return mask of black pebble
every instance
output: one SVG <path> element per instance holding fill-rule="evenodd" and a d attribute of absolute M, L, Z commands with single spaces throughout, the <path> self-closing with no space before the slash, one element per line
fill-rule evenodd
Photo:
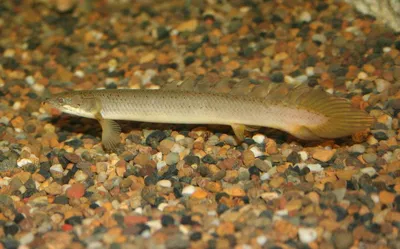
<path fill-rule="evenodd" d="M 184 195 L 181 194 L 181 190 L 175 187 L 173 188 L 173 192 L 176 198 L 178 199 L 182 197 Z"/>
<path fill-rule="evenodd" d="M 323 3 L 319 3 L 316 7 L 317 12 L 318 11 L 322 11 L 328 9 L 329 5 L 327 3 L 321 2 Z"/>
<path fill-rule="evenodd" d="M 181 219 L 181 224 L 184 225 L 191 225 L 193 224 L 192 217 L 189 215 L 183 215 Z"/>
<path fill-rule="evenodd" d="M 195 57 L 193 56 L 189 56 L 184 59 L 184 64 L 187 66 L 191 64 L 195 61 Z"/>
<path fill-rule="evenodd" d="M 54 200 L 55 205 L 56 204 L 60 204 L 65 205 L 69 203 L 69 198 L 67 196 L 63 195 L 58 195 L 60 196 L 56 196 Z"/>
<path fill-rule="evenodd" d="M 259 177 L 260 175 L 260 170 L 255 166 L 253 166 L 249 168 L 249 170 L 250 176 L 255 175 Z"/>
<path fill-rule="evenodd" d="M 208 154 L 202 158 L 202 162 L 210 164 L 215 164 L 216 162 L 212 156 Z"/>
<path fill-rule="evenodd" d="M 189 155 L 185 157 L 184 160 L 187 165 L 191 165 L 195 164 L 200 165 L 200 158 L 197 156 L 193 156 Z"/>
<path fill-rule="evenodd" d="M 383 132 L 376 132 L 378 133 L 374 133 L 374 136 L 378 141 L 383 140 L 387 140 L 388 138 L 387 134 Z"/>
<path fill-rule="evenodd" d="M 215 199 L 218 203 L 222 197 L 226 197 L 229 198 L 230 197 L 227 193 L 223 192 L 220 192 L 215 195 Z"/>
<path fill-rule="evenodd" d="M 396 211 L 399 212 L 400 212 L 400 195 L 398 195 L 395 197 L 394 204 L 395 202 Z"/>
<path fill-rule="evenodd" d="M 198 241 L 202 239 L 202 234 L 199 232 L 195 232 L 190 235 L 190 240 L 193 241 Z"/>
<path fill-rule="evenodd" d="M 297 152 L 293 151 L 288 155 L 287 160 L 287 161 L 292 163 L 295 164 L 299 163 L 301 159 L 300 155 Z"/>
<path fill-rule="evenodd" d="M 146 140 L 146 144 L 150 146 L 152 146 L 152 148 L 156 148 L 159 144 L 159 142 L 166 138 L 166 136 L 164 132 L 159 130 L 156 130 L 147 136 Z"/>
<path fill-rule="evenodd" d="M 25 217 L 22 213 L 18 213 L 15 215 L 14 222 L 18 224 L 19 223 L 26 218 Z"/>
<path fill-rule="evenodd" d="M 163 197 L 156 197 L 155 200 L 154 206 L 156 207 L 162 203 L 165 203 L 166 201 L 167 200 Z"/>
<path fill-rule="evenodd" d="M 13 222 L 9 223 L 7 223 L 4 227 L 4 232 L 6 235 L 10 235 L 12 236 L 16 234 L 19 230 L 19 229 L 18 225 Z"/>
<path fill-rule="evenodd" d="M 283 82 L 284 78 L 284 77 L 283 73 L 279 72 L 276 72 L 272 74 L 271 77 L 272 82 L 278 83 Z"/>
<path fill-rule="evenodd" d="M 81 216 L 73 216 L 65 220 L 65 224 L 68 224 L 73 226 L 76 225 L 81 225 L 82 223 L 83 217 Z"/>
<path fill-rule="evenodd" d="M 1 243 L 2 243 L 5 249 L 18 249 L 19 245 L 19 241 L 16 240 L 9 237 L 8 237 L 4 239 L 2 239 Z"/>
<path fill-rule="evenodd" d="M 229 210 L 229 207 L 224 204 L 220 204 L 217 206 L 217 210 L 216 210 L 218 215 L 220 215 L 226 211 Z"/>
<path fill-rule="evenodd" d="M 338 206 L 334 206 L 332 207 L 333 211 L 335 211 L 337 217 L 336 220 L 338 222 L 342 221 L 345 217 L 346 219 L 347 214 L 347 210 L 342 207 Z"/>
<path fill-rule="evenodd" d="M 261 219 L 262 217 L 272 219 L 273 215 L 272 211 L 270 210 L 265 210 L 261 212 L 259 216 Z"/>
<path fill-rule="evenodd" d="M 169 32 L 167 28 L 165 27 L 158 27 L 157 30 L 157 36 L 159 40 L 161 40 L 169 37 Z"/>
<path fill-rule="evenodd" d="M 96 203 L 91 203 L 89 207 L 91 209 L 95 209 L 99 207 L 100 206 Z"/>
<path fill-rule="evenodd" d="M 106 89 L 117 89 L 118 87 L 116 83 L 112 82 L 112 83 L 106 85 Z"/>
<path fill-rule="evenodd" d="M 150 174 L 152 175 L 147 175 L 149 176 L 145 177 L 144 182 L 146 186 L 156 185 L 154 184 L 156 184 L 158 180 L 158 176 L 155 174 Z"/>
<path fill-rule="evenodd" d="M 81 140 L 77 139 L 73 139 L 73 140 L 66 142 L 66 145 L 73 147 L 75 149 L 76 149 L 82 146 L 83 144 L 83 142 Z"/>
<path fill-rule="evenodd" d="M 400 40 L 397 41 L 396 40 L 394 44 L 396 49 L 399 50 L 400 50 Z"/>
<path fill-rule="evenodd" d="M 99 234 L 103 234 L 109 230 L 105 227 L 103 226 L 98 226 L 94 229 L 93 234 L 95 235 Z"/>
<path fill-rule="evenodd" d="M 161 223 L 163 227 L 168 227 L 169 225 L 173 225 L 175 221 L 174 220 L 172 216 L 168 215 L 163 215 L 161 219 Z"/>
<path fill-rule="evenodd" d="M 14 58 L 8 57 L 4 59 L 3 68 L 5 69 L 14 70 L 18 68 L 19 66 L 19 64 Z"/>

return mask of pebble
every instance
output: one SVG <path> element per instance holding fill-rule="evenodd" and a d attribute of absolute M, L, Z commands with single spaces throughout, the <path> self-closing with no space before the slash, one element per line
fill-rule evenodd
<path fill-rule="evenodd" d="M 368 163 L 374 163 L 377 159 L 378 158 L 376 154 L 374 153 L 365 153 L 367 154 L 363 154 L 362 156 L 364 160 Z"/>
<path fill-rule="evenodd" d="M 172 182 L 168 180 L 161 180 L 157 182 L 157 185 L 161 187 L 167 188 L 171 188 L 172 186 Z"/>
<path fill-rule="evenodd" d="M 45 190 L 48 194 L 53 195 L 58 195 L 62 193 L 63 192 L 62 190 L 62 186 L 59 184 L 55 182 L 52 182 L 50 185 L 45 188 Z"/>
<path fill-rule="evenodd" d="M 360 153 L 360 154 L 364 153 L 366 149 L 365 146 L 364 146 L 360 144 L 356 144 L 352 145 L 349 149 L 350 152 L 356 153 Z"/>
<path fill-rule="evenodd" d="M 55 164 L 50 167 L 50 173 L 51 173 L 53 177 L 58 178 L 62 177 L 63 175 L 64 170 L 61 164 Z"/>
<path fill-rule="evenodd" d="M 390 85 L 390 82 L 387 81 L 383 79 L 378 79 L 374 82 L 376 82 L 376 87 L 377 91 L 381 93 L 388 89 L 389 89 Z"/>
<path fill-rule="evenodd" d="M 84 196 L 86 190 L 84 185 L 81 183 L 74 183 L 76 184 L 72 184 L 70 188 L 67 189 L 66 194 L 70 199 L 75 198 L 79 199 L 80 198 Z"/>
<path fill-rule="evenodd" d="M 159 161 L 158 163 L 157 161 L 157 166 L 156 166 L 158 171 L 162 170 L 166 165 L 167 167 L 167 162 L 163 161 Z M 172 162 L 170 161 L 169 161 L 170 163 Z M 172 165 L 171 163 L 170 165 Z"/>
<path fill-rule="evenodd" d="M 250 148 L 251 152 L 253 152 L 254 157 L 257 157 L 255 158 L 263 156 L 265 154 L 257 147 L 252 147 Z"/>
<path fill-rule="evenodd" d="M 313 158 L 322 162 L 326 162 L 332 159 L 336 152 L 335 150 L 329 150 L 319 149 L 315 151 L 312 156 Z"/>
<path fill-rule="evenodd" d="M 195 187 L 191 185 L 189 185 L 185 186 L 182 190 L 182 195 L 187 196 L 191 196 L 196 190 L 196 188 Z"/>
<path fill-rule="evenodd" d="M 299 16 L 299 21 L 302 22 L 309 23 L 312 19 L 312 18 L 311 14 L 307 11 L 303 11 Z"/>
<path fill-rule="evenodd" d="M 324 170 L 322 166 L 320 165 L 322 164 L 307 164 L 307 168 L 312 172 L 322 172 Z"/>
<path fill-rule="evenodd" d="M 353 244 L 354 242 L 352 233 L 348 231 L 338 230 L 334 232 L 332 236 L 333 243 L 336 249 L 346 249 L 350 248 Z"/>
<path fill-rule="evenodd" d="M 252 139 L 258 144 L 263 144 L 265 140 L 266 137 L 264 135 L 260 134 L 257 134 L 253 136 Z"/>
<path fill-rule="evenodd" d="M 172 165 L 177 164 L 180 159 L 179 154 L 174 152 L 169 153 L 166 157 L 165 162 L 168 165 Z"/>
<path fill-rule="evenodd" d="M 301 242 L 307 244 L 312 242 L 316 240 L 318 236 L 318 235 L 317 231 L 313 228 L 300 227 L 298 230 L 298 232 L 299 238 Z"/>

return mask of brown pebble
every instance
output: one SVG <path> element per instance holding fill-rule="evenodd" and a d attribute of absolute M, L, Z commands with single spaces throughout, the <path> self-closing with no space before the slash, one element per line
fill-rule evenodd
<path fill-rule="evenodd" d="M 85 186 L 83 184 L 79 183 L 76 183 L 71 186 L 71 187 L 67 189 L 66 193 L 69 198 L 79 198 L 83 197 L 83 196 L 85 192 Z"/>

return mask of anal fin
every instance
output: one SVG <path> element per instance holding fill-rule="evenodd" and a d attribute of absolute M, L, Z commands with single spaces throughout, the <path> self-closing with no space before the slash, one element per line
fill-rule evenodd
<path fill-rule="evenodd" d="M 116 121 L 108 119 L 98 119 L 99 123 L 101 124 L 102 130 L 102 142 L 104 147 L 108 150 L 114 150 L 116 147 L 120 142 L 120 137 L 121 129 L 119 125 Z"/>
<path fill-rule="evenodd" d="M 299 126 L 298 128 L 291 132 L 292 135 L 300 139 L 305 140 L 321 140 L 321 138 L 313 133 L 310 129 L 304 126 Z"/>

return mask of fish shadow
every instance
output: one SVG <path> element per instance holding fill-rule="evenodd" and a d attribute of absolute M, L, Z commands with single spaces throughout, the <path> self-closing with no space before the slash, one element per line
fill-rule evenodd
<path fill-rule="evenodd" d="M 188 124 L 151 123 L 146 122 L 128 121 L 116 120 L 121 127 L 122 133 L 129 133 L 133 130 L 141 130 L 145 129 L 152 130 L 163 130 L 161 131 L 169 130 L 176 131 L 182 134 L 187 135 L 191 130 L 198 129 L 211 132 L 216 135 L 225 134 L 235 136 L 230 126 L 222 125 L 210 125 Z M 62 114 L 51 118 L 50 122 L 55 126 L 58 133 L 63 133 L 68 136 L 72 136 L 73 133 L 81 133 L 85 136 L 89 136 L 93 138 L 101 138 L 102 130 L 98 120 L 86 118 L 66 114 Z M 257 133 L 263 134 L 272 139 L 278 144 L 289 143 L 295 142 L 304 147 L 316 147 L 326 144 L 327 140 L 313 141 L 309 141 L 301 140 L 285 132 L 275 129 L 266 127 L 262 127 L 259 131 L 248 133 L 248 138 Z M 334 139 L 334 143 L 340 146 L 351 145 L 355 143 L 350 136 L 342 138 Z"/>

